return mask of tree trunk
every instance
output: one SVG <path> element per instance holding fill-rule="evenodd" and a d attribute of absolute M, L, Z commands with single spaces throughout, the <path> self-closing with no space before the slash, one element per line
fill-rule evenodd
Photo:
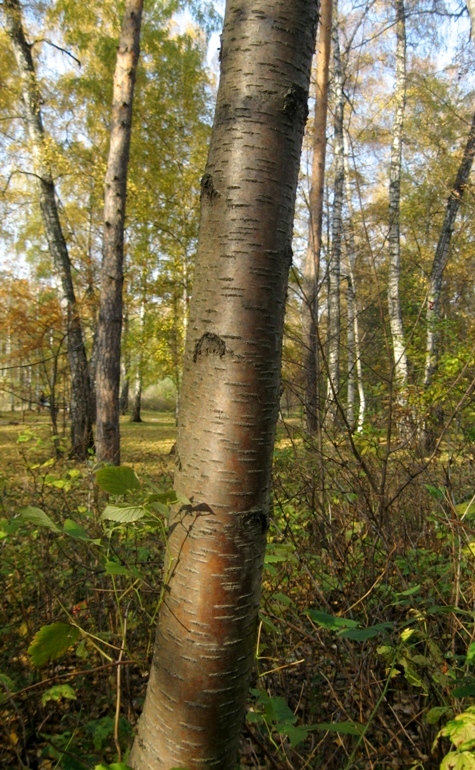
<path fill-rule="evenodd" d="M 202 183 L 200 236 L 185 355 L 177 445 L 176 491 L 191 502 L 171 513 L 165 573 L 168 577 L 158 625 L 155 654 L 143 713 L 130 759 L 132 768 L 234 770 L 255 648 L 261 577 L 269 515 L 270 478 L 275 428 L 279 402 L 281 349 L 286 291 L 291 257 L 292 225 L 318 5 L 312 0 L 228 0 L 222 39 L 221 75 L 208 163 Z"/>
<path fill-rule="evenodd" d="M 142 381 L 140 371 L 140 367 L 138 367 L 135 375 L 134 390 L 132 412 L 130 420 L 131 422 L 140 423 L 142 422 L 141 413 Z"/>
<path fill-rule="evenodd" d="M 454 224 L 471 171 L 475 152 L 475 113 L 472 119 L 470 131 L 459 168 L 447 202 L 444 219 L 432 265 L 427 296 L 427 324 L 426 357 L 424 380 L 425 387 L 429 386 L 437 366 L 438 354 L 438 326 L 440 306 L 440 300 L 443 274 L 449 258 L 450 246 Z"/>
<path fill-rule="evenodd" d="M 356 254 L 355 237 L 353 221 L 352 196 L 349 168 L 349 152 L 347 139 L 344 135 L 344 155 L 345 177 L 346 203 L 348 214 L 348 219 L 346 228 L 347 234 L 347 272 L 348 288 L 347 292 L 348 324 L 348 399 L 347 419 L 350 425 L 355 427 L 357 432 L 361 432 L 363 428 L 366 405 L 362 367 L 360 333 L 357 305 L 356 288 L 353 268 Z M 358 398 L 358 417 L 355 425 L 355 410 L 354 406 L 355 392 L 355 379 L 357 384 Z"/>
<path fill-rule="evenodd" d="M 119 411 L 121 415 L 125 415 L 129 408 L 129 367 L 126 360 L 121 363 L 121 385 L 119 401 Z"/>
<path fill-rule="evenodd" d="M 311 184 L 309 198 L 309 235 L 306 256 L 304 281 L 307 348 L 305 367 L 306 396 L 305 403 L 307 429 L 312 433 L 316 433 L 319 426 L 319 412 L 321 408 L 318 390 L 320 381 L 319 373 L 318 334 L 317 329 L 318 317 L 319 269 L 322 238 L 322 214 L 323 210 L 326 144 L 326 132 L 328 108 L 329 76 L 329 65 L 331 46 L 332 14 L 332 0 L 322 0 L 320 10 L 319 31 L 316 64 L 316 83 Z"/>
<path fill-rule="evenodd" d="M 7 32 L 11 40 L 22 83 L 22 95 L 25 113 L 25 120 L 32 151 L 34 168 L 38 186 L 40 205 L 45 232 L 54 266 L 60 279 L 63 297 L 62 306 L 66 308 L 66 325 L 68 336 L 68 360 L 71 376 L 71 430 L 72 454 L 78 459 L 85 459 L 89 449 L 93 446 L 91 397 L 88 367 L 80 317 L 73 284 L 70 259 L 60 220 L 56 201 L 55 186 L 45 154 L 45 134 L 42 120 L 41 103 L 36 77 L 36 73 L 31 51 L 32 46 L 27 41 L 23 30 L 21 8 L 19 0 L 4 0 L 3 6 L 6 19 Z"/>
<path fill-rule="evenodd" d="M 342 242 L 343 231 L 342 222 L 344 187 L 344 156 L 343 133 L 344 108 L 343 77 L 340 52 L 337 7 L 335 2 L 335 17 L 333 27 L 334 87 L 334 163 L 335 171 L 331 234 L 331 251 L 328 270 L 328 336 L 327 359 L 328 373 L 326 419 L 329 425 L 335 421 L 337 412 L 336 402 L 340 387 L 340 334 L 341 330 L 340 307 L 340 286 Z"/>
<path fill-rule="evenodd" d="M 408 366 L 404 336 L 400 296 L 400 276 L 401 272 L 400 255 L 400 195 L 403 127 L 406 101 L 406 37 L 404 0 L 395 0 L 396 16 L 396 78 L 394 95 L 396 107 L 391 148 L 389 194 L 389 227 L 388 236 L 389 258 L 388 289 L 388 308 L 393 352 L 395 381 L 399 402 L 403 406 L 406 402 L 405 390 L 408 378 Z"/>
<path fill-rule="evenodd" d="M 103 259 L 101 274 L 101 289 L 97 338 L 96 399 L 96 441 L 97 460 L 120 465 L 119 398 L 122 313 L 124 230 L 128 165 L 130 145 L 134 86 L 138 57 L 143 0 L 126 0 L 123 22 L 119 44 L 114 80 L 110 145 L 105 185 Z"/>

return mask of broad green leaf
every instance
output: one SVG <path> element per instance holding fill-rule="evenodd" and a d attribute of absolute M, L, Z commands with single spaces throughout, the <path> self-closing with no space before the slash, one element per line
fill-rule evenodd
<path fill-rule="evenodd" d="M 36 667 L 41 667 L 49 662 L 58 658 L 66 652 L 78 639 L 80 635 L 79 629 L 66 623 L 58 622 L 44 626 L 36 633 L 28 649 L 28 653 L 31 659 L 32 664 Z"/>
<path fill-rule="evenodd" d="M 105 567 L 105 573 L 109 575 L 117 575 L 134 576 L 130 569 L 116 562 L 112 561 L 107 561 Z"/>
<path fill-rule="evenodd" d="M 170 510 L 168 506 L 158 500 L 152 500 L 149 498 L 147 502 L 152 508 L 164 517 L 168 517 L 170 513 Z"/>
<path fill-rule="evenodd" d="M 39 508 L 32 506 L 28 506 L 20 510 L 20 515 L 24 521 L 33 524 L 37 526 L 46 528 L 58 533 L 61 531 L 59 528 L 47 514 Z"/>
<path fill-rule="evenodd" d="M 463 712 L 445 725 L 440 732 L 441 735 L 448 737 L 457 748 L 466 747 L 462 745 L 469 743 L 474 745 L 475 741 L 475 715 L 467 712 Z"/>
<path fill-rule="evenodd" d="M 307 737 L 309 731 L 313 728 L 308 728 L 304 726 L 298 726 L 287 724 L 280 725 L 279 724 L 274 727 L 278 733 L 282 735 L 286 735 L 289 739 L 290 744 L 293 748 L 298 745 L 304 741 Z"/>
<path fill-rule="evenodd" d="M 451 752 L 443 758 L 440 766 L 440 770 L 475 770 L 475 755 L 471 752 Z"/>
<path fill-rule="evenodd" d="M 143 506 L 134 506 L 124 505 L 120 506 L 116 505 L 108 505 L 102 514 L 100 519 L 114 521 L 120 523 L 131 523 L 142 519 L 147 513 Z"/>
<path fill-rule="evenodd" d="M 467 650 L 466 657 L 466 662 L 468 663 L 472 663 L 475 658 L 475 642 L 472 642 L 469 646 Z"/>
<path fill-rule="evenodd" d="M 263 715 L 257 712 L 249 711 L 248 711 L 246 715 L 246 721 L 250 723 L 255 723 L 262 724 L 264 720 Z"/>
<path fill-rule="evenodd" d="M 438 723 L 442 717 L 454 714 L 451 708 L 447 706 L 442 706 L 440 707 L 434 707 L 430 709 L 427 713 L 425 718 L 427 723 L 433 725 Z"/>
<path fill-rule="evenodd" d="M 336 723 L 321 723 L 310 726 L 306 729 L 318 729 L 318 730 L 334 732 L 340 734 L 357 735 L 357 736 L 361 735 L 364 729 L 364 725 L 358 723 L 348 722 L 338 722 Z"/>
<path fill-rule="evenodd" d="M 426 484 L 425 487 L 427 491 L 431 496 L 432 497 L 437 500 L 443 500 L 445 496 L 443 490 L 439 488 L 433 486 L 429 484 Z"/>
<path fill-rule="evenodd" d="M 457 698 L 474 697 L 475 695 L 475 684 L 467 684 L 459 686 L 453 689 L 451 693 L 452 696 Z"/>
<path fill-rule="evenodd" d="M 271 598 L 273 602 L 277 602 L 285 606 L 290 606 L 295 603 L 289 597 L 282 593 L 278 592 L 274 594 L 273 594 Z"/>
<path fill-rule="evenodd" d="M 108 466 L 101 469 L 96 472 L 96 481 L 101 489 L 113 495 L 124 495 L 129 491 L 135 490 L 139 489 L 141 485 L 133 469 L 127 466 Z"/>
<path fill-rule="evenodd" d="M 419 592 L 421 587 L 420 584 L 418 584 L 402 592 L 398 592 L 396 596 L 410 596 L 415 594 Z"/>
<path fill-rule="evenodd" d="M 286 700 L 282 697 L 277 696 L 272 698 L 270 695 L 264 705 L 266 716 L 272 722 L 282 724 L 292 724 L 298 719 L 288 705 Z"/>
<path fill-rule="evenodd" d="M 0 704 L 5 703 L 9 698 L 9 694 L 13 694 L 16 688 L 15 684 L 11 678 L 4 674 L 0 672 Z"/>
<path fill-rule="evenodd" d="M 312 610 L 307 610 L 306 613 L 314 623 L 329 630 L 335 631 L 344 628 L 355 628 L 359 625 L 356 621 L 349 619 L 328 614 L 320 611 Z"/>
<path fill-rule="evenodd" d="M 64 522 L 63 527 L 65 533 L 74 538 L 85 540 L 90 540 L 90 539 L 85 530 L 78 523 L 68 517 Z"/>
<path fill-rule="evenodd" d="M 52 687 L 43 693 L 41 699 L 42 705 L 45 705 L 47 702 L 52 700 L 57 702 L 63 698 L 68 699 L 76 700 L 77 698 L 76 694 L 73 688 L 68 684 L 63 684 L 61 685 L 56 685 Z"/>
<path fill-rule="evenodd" d="M 359 629 L 355 628 L 345 629 L 338 633 L 339 636 L 355 641 L 365 641 L 374 637 L 382 632 L 393 628 L 392 623 L 381 623 L 370 627 Z"/>

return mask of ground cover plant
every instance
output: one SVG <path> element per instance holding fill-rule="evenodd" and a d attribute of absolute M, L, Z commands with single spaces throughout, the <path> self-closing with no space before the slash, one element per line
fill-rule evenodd
<path fill-rule="evenodd" d="M 348 441 L 325 443 L 325 478 L 321 480 L 315 447 L 295 414 L 279 424 L 275 455 L 273 516 L 267 552 L 255 668 L 241 744 L 240 766 L 258 768 L 460 768 L 473 766 L 475 671 L 473 600 L 473 456 L 466 442 L 453 440 L 429 466 L 416 453 L 402 448 L 385 468 L 376 434 L 358 438 L 359 464 Z M 43 415 L 29 414 L 21 424 L 4 415 L 0 429 L 2 458 L 0 675 L 2 718 L 0 745 L 0 765 L 15 768 L 124 768 L 145 692 L 157 611 L 162 600 L 162 569 L 168 509 L 176 500 L 172 491 L 174 418 L 171 414 L 146 412 L 142 423 L 123 422 L 124 467 L 99 470 L 92 462 L 79 464 L 58 456 Z M 384 506 L 369 482 L 385 473 Z"/>

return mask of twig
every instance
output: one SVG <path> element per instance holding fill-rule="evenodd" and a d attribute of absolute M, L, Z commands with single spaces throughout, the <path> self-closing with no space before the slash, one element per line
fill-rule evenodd
<path fill-rule="evenodd" d="M 21 695 L 31 690 L 41 687 L 46 684 L 57 681 L 59 679 L 74 677 L 91 674 L 105 669 L 117 666 L 135 665 L 137 666 L 140 664 L 135 660 L 120 660 L 92 668 L 63 674 L 58 674 L 43 680 L 35 684 L 26 687 L 11 694 L 12 698 L 16 696 Z"/>
<path fill-rule="evenodd" d="M 121 663 L 125 649 L 127 628 L 127 622 L 130 602 L 125 609 L 123 627 L 122 643 L 117 663 L 116 679 L 117 681 L 116 707 L 114 725 L 114 740 L 116 747 L 119 764 L 122 760 L 121 749 L 119 739 L 119 725 L 121 701 Z"/>

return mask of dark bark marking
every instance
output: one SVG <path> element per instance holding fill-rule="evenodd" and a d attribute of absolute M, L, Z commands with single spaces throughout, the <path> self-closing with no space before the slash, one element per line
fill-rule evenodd
<path fill-rule="evenodd" d="M 289 270 L 292 265 L 293 261 L 293 251 L 291 242 L 289 241 L 286 245 L 283 253 L 284 261 Z"/>
<path fill-rule="evenodd" d="M 221 358 L 226 354 L 226 342 L 220 337 L 213 333 L 206 332 L 196 344 L 195 347 L 193 357 L 193 362 L 196 362 L 199 356 L 203 354 L 208 355 L 217 355 Z"/>
<path fill-rule="evenodd" d="M 242 528 L 250 529 L 257 526 L 264 534 L 268 530 L 270 522 L 269 517 L 262 509 L 257 509 L 244 512 L 239 514 L 240 518 L 240 523 Z"/>
<path fill-rule="evenodd" d="M 201 184 L 201 196 L 202 200 L 205 197 L 211 200 L 219 196 L 219 192 L 215 189 L 213 181 L 212 174 L 207 173 L 202 177 Z"/>
<path fill-rule="evenodd" d="M 308 115 L 308 94 L 305 88 L 294 83 L 288 90 L 285 95 L 282 107 L 282 112 L 290 117 L 295 117 L 302 121 L 303 125 L 306 123 Z"/>

